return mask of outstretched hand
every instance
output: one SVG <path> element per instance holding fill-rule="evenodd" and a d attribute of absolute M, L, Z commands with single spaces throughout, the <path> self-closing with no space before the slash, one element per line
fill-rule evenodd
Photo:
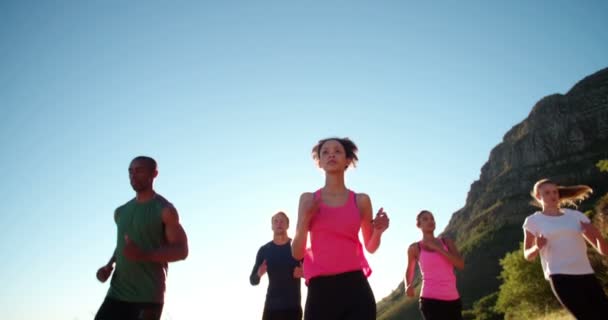
<path fill-rule="evenodd" d="M 96 276 L 99 281 L 103 283 L 109 278 L 113 270 L 113 268 L 112 264 L 107 264 L 98 269 Z"/>
<path fill-rule="evenodd" d="M 265 259 L 262 264 L 258 267 L 257 274 L 260 279 L 266 272 L 267 270 L 267 264 Z"/>
<path fill-rule="evenodd" d="M 547 240 L 542 234 L 536 237 L 535 238 L 535 243 L 539 250 L 546 246 L 547 242 Z"/>
<path fill-rule="evenodd" d="M 414 287 L 410 285 L 411 286 L 407 286 L 405 290 L 406 291 L 406 295 L 409 297 L 414 297 L 415 293 L 414 291 Z"/>
<path fill-rule="evenodd" d="M 321 204 L 321 200 L 317 198 L 318 199 L 311 199 L 307 201 L 303 205 L 304 210 L 300 222 L 304 223 L 306 227 L 314 217 L 319 210 Z"/>
<path fill-rule="evenodd" d="M 423 240 L 423 242 L 422 242 L 424 246 L 432 251 L 439 251 L 442 249 L 443 249 L 441 245 L 438 244 L 438 241 L 441 241 L 437 239 L 430 239 L 428 240 Z"/>
<path fill-rule="evenodd" d="M 123 255 L 129 260 L 133 261 L 137 261 L 144 260 L 145 256 L 145 252 L 138 247 L 129 237 L 126 233 L 125 236 L 125 245 L 123 251 Z"/>
<path fill-rule="evenodd" d="M 297 279 L 298 279 L 303 277 L 303 269 L 300 262 L 300 265 L 294 268 L 293 273 L 293 277 Z"/>
<path fill-rule="evenodd" d="M 384 208 L 380 208 L 377 213 L 375 218 L 373 219 L 372 224 L 375 232 L 376 231 L 377 231 L 381 233 L 387 230 L 389 226 L 390 221 L 387 214 L 383 209 Z"/>

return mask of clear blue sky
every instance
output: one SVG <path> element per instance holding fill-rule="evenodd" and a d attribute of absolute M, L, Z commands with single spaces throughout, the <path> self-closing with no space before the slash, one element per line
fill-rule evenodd
<path fill-rule="evenodd" d="M 170 266 L 164 319 L 259 319 L 267 282 L 252 288 L 247 281 L 257 249 L 271 238 L 270 215 L 284 209 L 295 222 L 299 194 L 322 187 L 323 176 L 310 157 L 310 149 L 318 139 L 333 135 L 351 137 L 360 147 L 360 165 L 346 175 L 348 187 L 371 196 L 375 211 L 382 205 L 392 220 L 379 251 L 369 259 L 374 271 L 370 280 L 378 301 L 398 285 L 405 267 L 405 247 L 420 236 L 413 219 L 422 207 L 436 213 L 439 231 L 445 227 L 451 214 L 463 206 L 471 183 L 476 179 L 491 150 L 511 127 L 526 117 L 536 101 L 548 94 L 564 93 L 582 78 L 608 65 L 608 4 L 604 1 L 436 1 L 213 1 L 1 1 L 0 8 L 0 193 L 3 199 L 0 277 L 0 319 L 92 319 L 109 286 L 95 280 L 95 270 L 107 261 L 115 245 L 114 209 L 134 196 L 128 182 L 127 167 L 134 155 L 150 155 L 160 162 L 156 190 L 176 205 L 190 240 L 190 258 Z"/>

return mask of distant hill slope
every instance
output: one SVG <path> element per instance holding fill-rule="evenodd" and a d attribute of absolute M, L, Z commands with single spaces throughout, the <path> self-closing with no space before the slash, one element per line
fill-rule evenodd
<path fill-rule="evenodd" d="M 502 142 L 491 151 L 489 159 L 482 167 L 480 178 L 472 184 L 464 207 L 453 214 L 451 219 L 443 234 L 455 239 L 466 260 L 465 270 L 457 273 L 459 289 L 465 309 L 469 308 L 476 300 L 498 290 L 500 268 L 499 261 L 506 253 L 516 249 L 523 237 L 522 225 L 524 218 L 536 209 L 528 204 L 531 199 L 529 193 L 534 182 L 544 177 L 549 177 L 562 184 L 588 184 L 595 190 L 593 198 L 582 203 L 580 210 L 590 209 L 597 198 L 608 191 L 606 179 L 594 165 L 601 159 L 608 159 L 608 67 L 581 80 L 566 95 L 554 94 L 543 98 L 535 105 L 527 118 L 506 133 Z M 378 319 L 384 320 L 399 319 L 421 319 L 418 311 L 417 299 L 405 299 L 402 282 L 395 291 L 381 301 L 378 306 Z"/>

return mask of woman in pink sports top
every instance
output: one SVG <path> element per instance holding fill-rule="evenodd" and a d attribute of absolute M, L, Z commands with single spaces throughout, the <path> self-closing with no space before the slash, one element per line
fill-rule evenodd
<path fill-rule="evenodd" d="M 370 253 L 374 253 L 380 245 L 382 233 L 389 227 L 389 218 L 381 208 L 374 219 L 372 215 L 372 207 L 370 197 L 362 193 L 356 193 L 346 188 L 344 176 L 348 167 L 355 166 L 358 159 L 356 146 L 349 138 L 328 138 L 320 141 L 313 147 L 312 154 L 319 167 L 325 171 L 325 186 L 313 193 L 304 193 L 300 196 L 297 228 L 292 244 L 292 254 L 296 260 L 304 259 L 303 269 L 308 291 L 304 315 L 305 320 L 376 320 L 376 306 L 374 296 L 366 278 L 371 272 L 363 251 L 363 246 Z M 310 233 L 310 249 L 305 247 Z M 363 245 L 359 239 L 359 230 L 363 236 Z"/>
<path fill-rule="evenodd" d="M 424 209 L 416 217 L 417 227 L 421 229 L 423 236 L 422 240 L 410 245 L 408 251 L 408 259 L 405 277 L 405 290 L 408 297 L 414 297 L 414 284 L 413 284 L 416 261 L 419 265 L 422 278 L 422 284 L 419 303 L 422 315 L 425 320 L 462 320 L 462 308 L 460 298 L 456 286 L 456 280 L 453 270 L 454 266 L 462 271 L 464 267 L 464 261 L 452 240 L 445 238 L 438 238 L 434 237 L 435 221 L 432 213 Z"/>

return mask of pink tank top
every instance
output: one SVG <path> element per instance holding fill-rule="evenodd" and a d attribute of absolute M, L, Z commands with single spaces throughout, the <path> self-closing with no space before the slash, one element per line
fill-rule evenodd
<path fill-rule="evenodd" d="M 420 297 L 425 298 L 449 301 L 459 299 L 459 295 L 456 286 L 456 279 L 453 270 L 453 265 L 444 257 L 440 253 L 424 250 L 421 242 L 418 243 L 419 249 L 419 257 L 418 261 L 422 277 L 422 285 Z M 442 239 L 442 244 L 445 250 L 449 250 Z"/>
<path fill-rule="evenodd" d="M 371 274 L 371 269 L 364 255 L 363 248 L 359 239 L 359 233 L 361 222 L 360 212 L 356 204 L 355 192 L 349 191 L 348 199 L 342 207 L 330 207 L 321 201 L 319 210 L 312 219 L 310 226 L 310 241 L 311 247 L 307 249 L 304 259 L 303 270 L 306 283 L 311 279 L 318 276 L 333 275 L 351 271 L 362 270 L 366 277 Z M 321 199 L 321 189 L 314 193 L 315 198 Z"/>

